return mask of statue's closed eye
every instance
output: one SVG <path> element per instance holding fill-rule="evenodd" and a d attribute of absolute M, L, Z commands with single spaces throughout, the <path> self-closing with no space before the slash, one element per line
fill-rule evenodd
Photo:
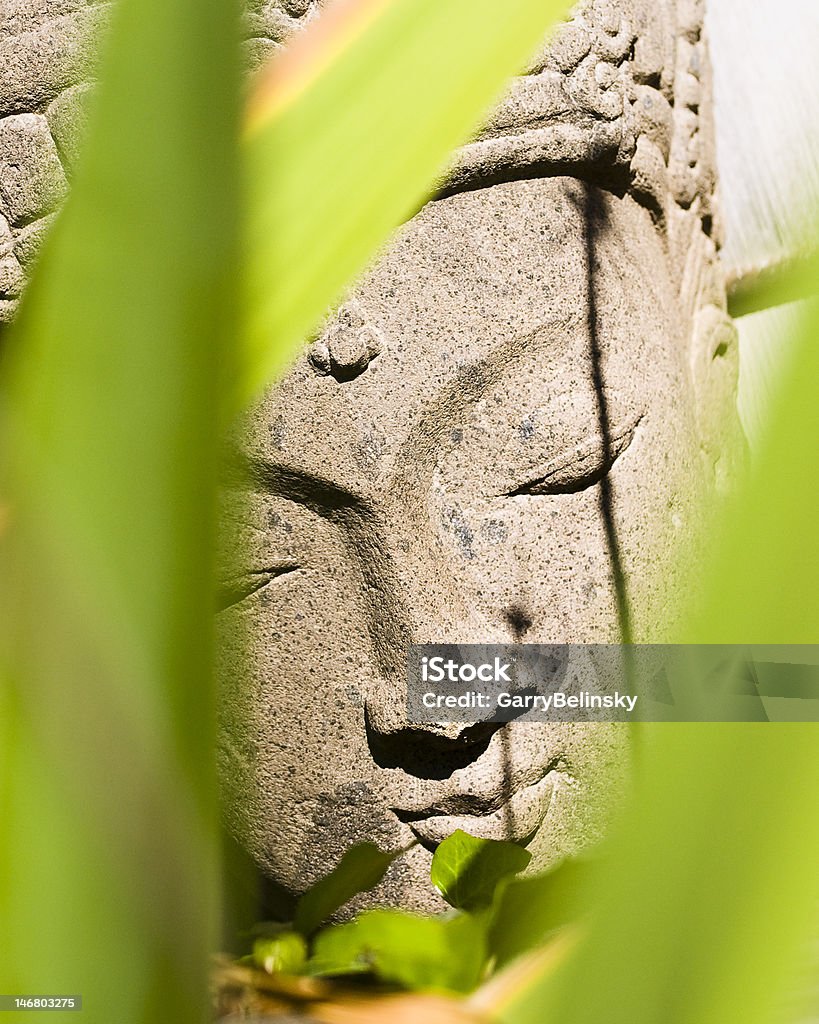
<path fill-rule="evenodd" d="M 626 425 L 614 429 L 609 437 L 604 440 L 599 433 L 583 441 L 569 452 L 565 452 L 553 459 L 533 478 L 507 493 L 508 497 L 531 495 L 550 495 L 578 493 L 601 481 L 610 471 L 616 461 L 627 449 L 633 440 L 640 417 Z"/>
<path fill-rule="evenodd" d="M 226 580 L 220 581 L 217 592 L 216 611 L 222 611 L 237 604 L 264 588 L 275 579 L 300 569 L 297 564 L 289 563 L 258 570 L 251 570 L 237 575 Z"/>

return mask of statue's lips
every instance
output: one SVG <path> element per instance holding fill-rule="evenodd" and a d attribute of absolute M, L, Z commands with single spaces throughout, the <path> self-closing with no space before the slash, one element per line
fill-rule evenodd
<path fill-rule="evenodd" d="M 477 838 L 511 841 L 524 845 L 532 839 L 540 827 L 548 811 L 554 785 L 554 773 L 550 772 L 538 781 L 517 791 L 498 805 L 478 814 L 446 813 L 446 801 L 426 811 L 416 812 L 396 811 L 397 817 L 408 825 L 420 842 L 427 847 L 435 847 L 458 828 Z"/>

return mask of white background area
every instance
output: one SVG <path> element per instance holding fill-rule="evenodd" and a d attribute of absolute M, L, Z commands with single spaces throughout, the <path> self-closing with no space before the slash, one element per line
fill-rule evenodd
<path fill-rule="evenodd" d="M 743 267 L 783 256 L 819 236 L 819 0 L 708 0 L 707 26 L 711 42 L 722 210 L 726 232 L 724 255 L 728 267 Z M 739 319 L 741 355 L 739 410 L 752 447 L 758 438 L 807 304 L 799 303 Z M 786 1009 L 782 1019 L 819 1024 L 819 939 L 814 949 L 813 962 L 797 966 L 803 984 L 793 1006 Z"/>
<path fill-rule="evenodd" d="M 795 251 L 816 235 L 816 218 L 819 211 L 819 0 L 708 0 L 707 28 L 712 49 L 721 203 L 726 242 L 723 255 L 728 268 L 745 268 L 775 260 Z M 738 322 L 741 340 L 740 413 L 752 446 L 764 425 L 765 415 L 787 362 L 795 331 L 801 321 L 799 305 L 748 316 Z"/>

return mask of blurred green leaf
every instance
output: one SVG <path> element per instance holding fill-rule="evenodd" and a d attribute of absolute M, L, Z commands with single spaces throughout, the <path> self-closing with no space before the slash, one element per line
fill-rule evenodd
<path fill-rule="evenodd" d="M 547 30 L 569 6 L 563 0 L 394 0 L 352 0 L 330 9 L 258 85 L 247 132 L 247 175 L 249 219 L 247 308 L 249 313 L 246 366 L 239 384 L 240 405 L 270 381 L 368 262 L 390 233 L 419 207 L 434 186 L 454 148 L 473 131 L 510 76 L 523 68 Z"/>
<path fill-rule="evenodd" d="M 447 902 L 457 909 L 475 910 L 487 907 L 492 903 L 497 887 L 501 881 L 524 870 L 531 860 L 531 854 L 521 847 L 512 843 L 476 838 L 458 829 L 438 846 L 433 857 L 430 876 L 433 883 Z"/>
<path fill-rule="evenodd" d="M 585 901 L 589 886 L 589 875 L 593 868 L 592 862 L 567 860 L 543 875 L 526 878 L 513 878 L 500 887 L 496 899 L 489 930 L 489 951 L 495 958 L 496 967 L 500 969 L 518 956 L 531 950 L 546 941 L 555 930 L 577 921 L 587 909 Z"/>
<path fill-rule="evenodd" d="M 414 990 L 422 989 L 468 993 L 478 983 L 486 960 L 485 930 L 481 922 L 467 914 L 442 915 L 426 917 L 390 910 L 367 911 L 349 924 L 333 926 L 318 933 L 309 967 L 311 973 L 325 975 L 372 973 L 383 980 Z"/>
<path fill-rule="evenodd" d="M 815 256 L 800 254 L 795 256 L 770 263 L 739 275 L 732 276 L 728 282 L 728 308 L 730 316 L 737 318 L 797 301 L 815 297 L 819 291 L 819 285 L 814 270 Z"/>
<path fill-rule="evenodd" d="M 689 640 L 700 643 L 813 644 L 819 642 L 819 492 L 816 482 L 819 475 L 819 405 L 816 386 L 819 379 L 819 306 L 807 305 L 801 340 L 795 347 L 781 376 L 778 400 L 772 403 L 770 423 L 755 452 L 751 477 L 724 514 L 708 579 L 706 598 L 693 612 Z M 792 287 L 804 289 L 819 280 L 819 258 L 793 269 Z"/>
<path fill-rule="evenodd" d="M 390 865 L 400 852 L 384 852 L 372 843 L 364 843 L 347 850 L 338 865 L 326 876 L 321 879 L 302 895 L 297 905 L 294 920 L 294 927 L 304 935 L 310 935 L 317 927 L 357 894 L 371 889 L 380 882 Z"/>
<path fill-rule="evenodd" d="M 819 731 L 818 723 L 747 723 L 640 726 L 640 791 L 587 898 L 596 909 L 586 940 L 561 972 L 529 979 L 492 1009 L 500 1019 L 518 1024 L 553 1019 L 589 1024 L 663 1020 L 664 1024 L 769 1024 L 777 1019 L 808 956 L 819 918 L 819 788 L 815 785 Z M 692 614 L 691 642 L 797 644 L 819 640 L 819 444 L 819 404 L 815 398 L 819 377 L 819 316 L 812 314 L 750 480 L 726 512 L 717 551 L 710 566 L 707 597 Z"/>
<path fill-rule="evenodd" d="M 661 1020 L 666 1024 L 771 1023 L 797 973 L 818 915 L 819 799 L 815 787 L 801 784 L 815 773 L 818 732 L 817 725 L 726 724 L 654 725 L 645 740 L 639 795 L 587 896 L 594 913 L 586 939 L 562 970 L 526 982 L 492 1011 L 502 1020 L 520 1024 L 567 1019 L 577 1024 L 605 1021 L 616 1024 Z"/>
<path fill-rule="evenodd" d="M 221 0 L 122 0 L 115 11 L 92 122 L 70 199 L 48 243 L 16 328 L 3 345 L 1 502 L 9 514 L 0 554 L 0 804 L 4 832 L 0 852 L 1 990 L 5 992 L 83 992 L 88 1024 L 202 1020 L 207 1002 L 207 957 L 213 947 L 216 910 L 214 736 L 214 697 L 211 675 L 212 564 L 219 408 L 234 344 L 238 221 L 238 53 L 234 6 Z"/>
<path fill-rule="evenodd" d="M 307 962 L 307 944 L 303 935 L 282 927 L 278 934 L 257 939 L 254 943 L 252 959 L 255 964 L 270 974 L 278 973 L 297 974 L 302 972 Z"/>

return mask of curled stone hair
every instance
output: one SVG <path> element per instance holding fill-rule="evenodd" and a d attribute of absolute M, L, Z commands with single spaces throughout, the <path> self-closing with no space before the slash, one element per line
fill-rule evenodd
<path fill-rule="evenodd" d="M 707 234 L 713 233 L 713 197 L 716 183 L 709 62 L 703 32 L 703 0 L 595 0 L 579 6 L 571 19 L 551 37 L 526 74 L 517 79 L 478 137 L 460 151 L 451 173 L 449 188 L 455 190 L 481 181 L 521 174 L 565 172 L 574 168 L 577 174 L 632 193 L 665 223 L 670 214 L 669 201 L 699 217 Z"/>
<path fill-rule="evenodd" d="M 666 224 L 670 216 L 669 202 L 699 217 L 706 234 L 716 237 L 714 211 L 716 176 L 710 69 L 703 29 L 705 0 L 586 0 L 576 6 L 570 19 L 551 34 L 525 74 L 519 76 L 476 138 L 459 151 L 443 187 L 444 193 L 473 188 L 511 177 L 571 173 L 632 194 Z M 249 0 L 245 15 L 248 33 L 270 50 L 281 46 L 293 33 L 311 22 L 327 0 Z"/>
<path fill-rule="evenodd" d="M 478 137 L 459 151 L 447 187 L 453 191 L 516 176 L 572 174 L 635 199 L 651 211 L 668 244 L 671 270 L 677 275 L 682 312 L 694 317 L 706 306 L 715 311 L 708 320 L 723 320 L 725 303 L 723 273 L 716 256 L 721 242 L 715 195 L 717 184 L 710 61 L 703 30 L 704 0 L 592 0 L 577 6 L 570 20 L 556 30 L 526 73 L 517 79 Z"/>

